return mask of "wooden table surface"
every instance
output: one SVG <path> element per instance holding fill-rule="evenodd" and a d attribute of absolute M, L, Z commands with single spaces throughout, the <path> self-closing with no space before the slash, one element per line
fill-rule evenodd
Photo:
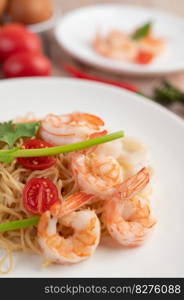
<path fill-rule="evenodd" d="M 52 45 L 50 50 L 54 65 L 53 76 L 69 76 L 63 69 L 63 64 L 67 62 L 75 64 L 78 67 L 92 75 L 97 75 L 106 78 L 112 79 L 116 79 L 120 80 L 134 84 L 142 91 L 147 95 L 151 97 L 152 93 L 154 87 L 159 85 L 163 78 L 149 78 L 129 77 L 126 75 L 116 75 L 101 71 L 87 65 L 82 64 L 75 60 L 67 54 L 59 47 L 54 39 L 53 34 L 50 37 L 50 45 Z M 184 16 L 184 0 L 118 0 L 120 1 L 112 0 L 55 0 L 59 9 L 61 10 L 62 14 L 77 8 L 88 5 L 92 5 L 100 3 L 119 3 L 135 5 L 142 5 L 159 9 L 172 12 L 181 16 Z M 184 90 L 184 71 L 182 73 L 171 75 L 166 78 L 170 80 L 178 86 L 179 88 Z M 170 109 L 179 115 L 184 118 L 184 105 L 177 103 L 175 103 Z"/>

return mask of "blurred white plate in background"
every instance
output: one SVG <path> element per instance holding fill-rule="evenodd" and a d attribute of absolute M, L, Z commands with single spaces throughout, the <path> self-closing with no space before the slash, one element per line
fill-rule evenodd
<path fill-rule="evenodd" d="M 123 248 L 112 242 L 108 245 L 101 242 L 93 257 L 81 263 L 67 266 L 52 265 L 47 268 L 40 267 L 44 258 L 35 255 L 20 253 L 16 253 L 14 270 L 6 276 L 11 277 L 184 277 L 184 236 L 183 232 L 184 224 L 183 214 L 184 210 L 184 187 L 183 183 L 184 173 L 184 122 L 173 114 L 150 100 L 127 91 L 102 84 L 79 80 L 52 78 L 37 78 L 35 79 L 1 80 L 0 84 L 1 100 L 1 107 L 0 120 L 8 120 L 28 112 L 34 112 L 38 116 L 43 116 L 48 113 L 54 113 L 58 114 L 75 111 L 82 111 L 96 114 L 102 117 L 112 131 L 124 130 L 127 135 L 136 137 L 143 141 L 149 148 L 158 183 L 155 189 L 156 197 L 153 197 L 153 204 L 158 222 L 151 237 L 143 246 L 136 248 Z"/>
<path fill-rule="evenodd" d="M 84 62 L 95 66 L 104 69 L 119 73 L 125 73 L 137 75 L 159 75 L 184 70 L 184 23 L 183 19 L 173 15 L 155 10 L 137 6 L 121 5 L 110 5 L 106 4 L 104 5 L 88 6 L 71 12 L 64 16 L 55 29 L 55 36 L 60 45 L 64 47 L 66 51 L 76 58 Z M 154 31 L 156 36 L 163 37 L 166 41 L 167 50 L 150 64 L 146 66 L 130 63 L 120 61 L 103 57 L 99 55 L 92 49 L 91 44 L 97 30 L 99 30 L 105 33 L 113 29 L 117 29 L 125 31 L 130 31 L 150 20 L 154 22 Z"/>

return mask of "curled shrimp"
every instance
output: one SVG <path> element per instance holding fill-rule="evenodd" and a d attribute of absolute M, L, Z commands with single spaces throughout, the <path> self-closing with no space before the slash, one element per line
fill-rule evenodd
<path fill-rule="evenodd" d="M 154 55 L 155 56 L 160 54 L 164 50 L 165 42 L 164 43 L 163 39 L 157 38 L 155 38 L 151 36 L 147 36 L 147 37 L 142 38 L 139 43 L 139 47 L 141 51 L 142 50 L 150 53 Z"/>
<path fill-rule="evenodd" d="M 100 241 L 100 223 L 98 218 L 94 211 L 86 209 L 84 210 L 74 211 L 89 202 L 94 196 L 79 192 L 71 196 L 60 206 L 56 205 L 51 211 L 46 211 L 41 217 L 38 226 L 38 241 L 45 257 L 51 261 L 60 264 L 73 263 L 77 263 L 90 257 L 94 252 Z"/>
<path fill-rule="evenodd" d="M 145 166 L 149 164 L 149 159 L 148 152 L 144 144 L 138 140 L 132 137 L 124 137 L 122 140 L 122 146 L 121 151 L 119 154 L 118 160 L 125 171 L 127 176 L 130 176 L 136 173 Z"/>
<path fill-rule="evenodd" d="M 108 153 L 112 153 L 113 148 L 114 149 L 115 145 L 108 146 L 105 149 L 105 145 L 98 145 L 82 151 L 74 153 L 70 156 L 71 165 L 74 176 L 81 190 L 87 193 L 93 194 L 97 197 L 103 200 L 105 198 L 113 194 L 117 185 L 123 182 L 123 170 L 116 158 L 111 155 L 108 155 Z M 89 138 L 93 138 L 107 134 L 106 130 L 100 132 L 96 132 L 90 135 Z"/>
<path fill-rule="evenodd" d="M 104 209 L 103 218 L 109 232 L 112 237 L 118 242 L 124 246 L 137 246 L 143 243 L 148 234 L 154 226 L 155 221 L 151 215 L 151 211 L 148 203 L 142 198 L 135 195 L 145 188 L 149 181 L 149 174 L 146 168 L 144 168 L 135 175 L 123 182 L 122 186 L 119 186 L 119 190 L 111 199 L 106 202 Z"/>
<path fill-rule="evenodd" d="M 93 194 L 101 199 L 106 199 L 106 197 L 112 195 L 115 191 L 116 186 L 121 183 L 122 183 L 123 179 L 123 171 L 120 165 L 114 157 L 110 156 L 98 156 L 93 153 L 83 154 L 85 153 L 77 153 L 73 155 L 71 162 L 72 169 L 75 177 L 81 190 L 87 193 Z"/>
<path fill-rule="evenodd" d="M 114 159 L 118 159 L 121 155 L 123 153 L 122 150 L 123 149 L 122 142 L 123 139 L 119 139 L 107 143 L 101 144 L 97 146 L 94 153 L 98 156 L 110 156 L 116 158 Z M 104 130 L 103 132 L 105 132 Z M 107 131 L 106 132 L 107 134 Z"/>
<path fill-rule="evenodd" d="M 59 115 L 49 114 L 46 118 L 42 120 L 41 124 L 40 133 L 41 137 L 46 141 L 54 145 L 60 145 L 73 143 L 82 141 L 87 139 L 89 135 L 96 131 L 98 131 L 104 124 L 103 120 L 96 116 L 91 114 L 85 113 L 73 113 L 71 114 L 67 114 Z"/>

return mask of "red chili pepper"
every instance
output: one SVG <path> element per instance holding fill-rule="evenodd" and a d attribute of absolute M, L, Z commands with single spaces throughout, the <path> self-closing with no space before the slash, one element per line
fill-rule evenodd
<path fill-rule="evenodd" d="M 95 81 L 112 85 L 137 93 L 139 93 L 138 88 L 128 83 L 122 82 L 106 79 L 101 78 L 94 76 L 89 75 L 82 71 L 78 69 L 77 68 L 67 64 L 65 64 L 64 67 L 65 70 L 72 75 L 77 78 L 78 78 Z"/>

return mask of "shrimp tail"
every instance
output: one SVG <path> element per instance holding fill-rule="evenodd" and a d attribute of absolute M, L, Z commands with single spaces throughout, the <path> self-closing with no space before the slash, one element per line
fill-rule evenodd
<path fill-rule="evenodd" d="M 108 134 L 108 131 L 106 130 L 102 130 L 104 131 L 96 132 L 93 133 L 88 136 L 88 139 L 91 139 L 106 135 Z M 98 145 L 97 145 L 95 146 L 94 146 L 84 150 L 81 150 L 81 153 L 89 154 L 94 152 L 98 147 Z"/>
<path fill-rule="evenodd" d="M 51 211 L 52 215 L 57 216 L 55 215 L 63 216 L 68 214 L 76 210 L 77 210 L 85 205 L 90 202 L 94 195 L 90 194 L 87 194 L 83 192 L 76 192 L 67 198 L 62 204 L 63 205 L 57 205 L 52 206 Z"/>
<path fill-rule="evenodd" d="M 91 124 L 98 126 L 104 126 L 104 121 L 99 117 L 98 116 L 86 113 L 76 113 L 74 114 L 73 115 L 73 120 L 79 122 L 83 121 L 88 123 Z"/>
<path fill-rule="evenodd" d="M 118 190 L 121 194 L 121 196 L 123 199 L 127 199 L 131 198 L 136 194 L 144 189 L 149 182 L 150 178 L 150 175 L 148 169 L 144 167 L 143 169 L 142 169 L 136 174 L 130 178 L 129 178 L 125 181 L 119 186 Z"/>
<path fill-rule="evenodd" d="M 95 132 L 89 135 L 89 139 L 96 138 L 102 136 L 107 135 L 108 131 L 106 130 L 102 130 L 104 131 L 96 132 Z"/>

